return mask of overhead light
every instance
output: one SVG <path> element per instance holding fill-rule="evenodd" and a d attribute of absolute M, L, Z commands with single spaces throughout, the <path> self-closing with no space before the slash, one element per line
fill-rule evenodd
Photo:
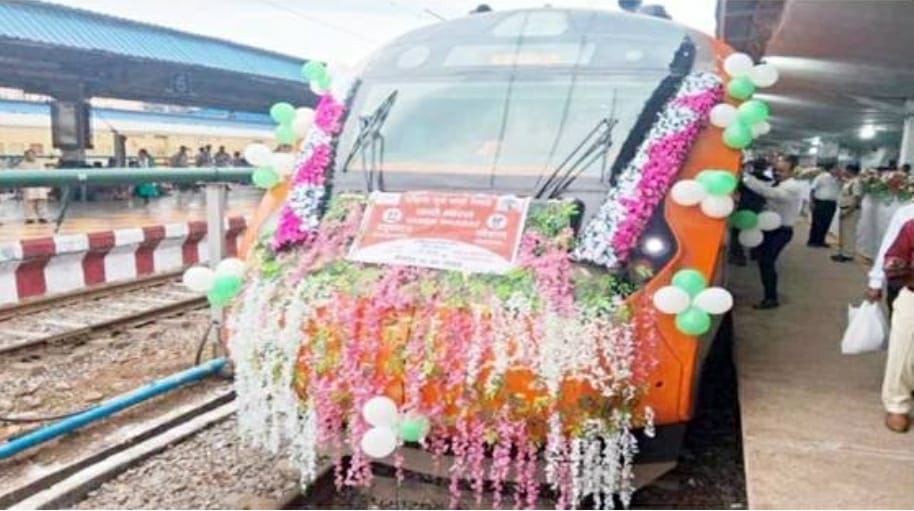
<path fill-rule="evenodd" d="M 808 154 L 810 155 L 814 155 L 818 154 L 818 148 L 817 146 L 813 146 L 808 149 Z"/>
<path fill-rule="evenodd" d="M 872 139 L 876 134 L 876 129 L 874 125 L 868 124 L 861 127 L 859 133 L 859 137 L 862 139 Z"/>
<path fill-rule="evenodd" d="M 810 144 L 815 147 L 817 147 L 821 145 L 821 137 L 819 136 L 815 136 L 810 139 Z"/>

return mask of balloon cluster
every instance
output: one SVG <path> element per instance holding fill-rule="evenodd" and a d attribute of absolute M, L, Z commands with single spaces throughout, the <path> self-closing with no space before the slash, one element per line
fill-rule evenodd
<path fill-rule="evenodd" d="M 730 97 L 743 102 L 737 106 L 721 103 L 712 108 L 709 114 L 711 124 L 724 129 L 723 136 L 724 143 L 729 147 L 739 149 L 747 147 L 754 138 L 768 133 L 771 128 L 767 121 L 770 113 L 768 105 L 762 101 L 755 99 L 750 99 L 758 87 L 768 87 L 776 83 L 778 76 L 776 68 L 769 64 L 754 65 L 752 58 L 743 53 L 733 53 L 724 60 L 724 70 L 731 77 L 726 87 L 727 93 Z"/>
<path fill-rule="evenodd" d="M 671 197 L 678 205 L 689 206 L 700 205 L 700 209 L 706 216 L 718 219 L 725 218 L 733 212 L 735 205 L 731 195 L 737 189 L 738 181 L 732 173 L 725 170 L 704 170 L 698 174 L 694 180 L 680 180 L 671 188 Z"/>
<path fill-rule="evenodd" d="M 759 213 L 749 210 L 738 210 L 730 218 L 730 225 L 741 231 L 738 236 L 739 243 L 746 247 L 751 248 L 759 246 L 763 242 L 764 236 L 763 231 L 771 231 L 781 227 L 781 218 L 778 213 L 770 211 L 766 211 Z"/>
<path fill-rule="evenodd" d="M 421 442 L 429 432 L 430 426 L 429 420 L 423 415 L 416 413 L 399 414 L 395 402 L 386 396 L 375 396 L 364 403 L 362 410 L 362 415 L 366 422 L 372 426 L 363 436 L 360 443 L 362 451 L 371 458 L 379 459 L 384 458 L 392 454 L 401 440 L 409 442 Z"/>
<path fill-rule="evenodd" d="M 657 290 L 653 296 L 654 306 L 663 313 L 676 315 L 675 323 L 678 330 L 688 335 L 702 335 L 710 329 L 711 323 L 710 315 L 724 314 L 733 307 L 733 296 L 725 289 L 718 287 L 707 287 L 707 280 L 702 273 L 694 269 L 683 269 L 674 274 L 671 286 L 666 286 Z"/>
<path fill-rule="evenodd" d="M 205 266 L 194 266 L 186 270 L 183 275 L 182 281 L 185 286 L 192 291 L 206 294 L 210 304 L 214 306 L 226 306 L 240 292 L 242 285 L 242 279 L 245 268 L 244 262 L 236 258 L 226 258 L 217 264 L 215 271 Z"/>

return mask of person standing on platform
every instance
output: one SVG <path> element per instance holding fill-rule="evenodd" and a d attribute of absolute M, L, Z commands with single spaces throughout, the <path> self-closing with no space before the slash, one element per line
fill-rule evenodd
<path fill-rule="evenodd" d="M 25 222 L 27 224 L 32 224 L 36 222 L 44 224 L 48 223 L 47 214 L 47 206 L 51 188 L 47 187 L 29 187 L 23 189 L 23 199 Z M 38 161 L 35 152 L 31 149 L 25 151 L 23 159 L 17 166 L 18 169 L 27 170 L 44 170 L 44 166 Z"/>
<path fill-rule="evenodd" d="M 207 167 L 212 165 L 212 157 L 206 147 L 200 147 L 197 154 L 195 158 L 195 163 L 196 167 Z"/>
<path fill-rule="evenodd" d="M 812 206 L 812 223 L 807 244 L 811 247 L 823 247 L 827 248 L 826 237 L 832 222 L 837 206 L 837 202 L 841 194 L 842 188 L 841 182 L 836 174 L 835 164 L 830 162 L 824 165 L 824 172 L 815 177 L 811 184 Z"/>
<path fill-rule="evenodd" d="M 249 165 L 242 155 L 240 151 L 236 151 L 233 153 L 232 164 L 233 167 L 248 167 Z"/>
<path fill-rule="evenodd" d="M 862 200 L 862 186 L 859 180 L 860 167 L 855 164 L 848 164 L 845 169 L 841 194 L 838 201 L 839 209 L 839 245 L 837 253 L 830 258 L 836 262 L 846 262 L 854 260 L 856 251 L 855 247 L 856 241 L 856 229 L 859 219 Z"/>
<path fill-rule="evenodd" d="M 144 204 L 148 205 L 151 199 L 160 196 L 160 191 L 158 185 L 154 183 L 140 183 L 135 190 L 135 194 L 143 199 Z M 136 166 L 140 168 L 154 168 L 155 164 L 154 160 L 145 149 L 139 149 Z"/>
<path fill-rule="evenodd" d="M 232 160 L 232 156 L 226 151 L 225 146 L 220 146 L 219 149 L 213 158 L 215 166 L 218 167 L 227 167 L 231 166 Z"/>
<path fill-rule="evenodd" d="M 169 165 L 174 168 L 185 168 L 189 166 L 189 161 L 188 148 L 183 145 L 179 147 L 179 151 L 172 156 L 169 161 Z"/>
<path fill-rule="evenodd" d="M 756 250 L 757 260 L 764 292 L 764 299 L 753 307 L 757 309 L 771 309 L 779 306 L 778 283 L 776 264 L 780 254 L 793 237 L 793 227 L 800 213 L 805 188 L 793 176 L 799 159 L 795 154 L 780 157 L 776 165 L 775 182 L 767 183 L 750 174 L 744 176 L 743 181 L 746 187 L 762 196 L 766 199 L 765 209 L 777 213 L 781 219 L 781 226 L 777 229 L 765 232 L 763 242 Z"/>
<path fill-rule="evenodd" d="M 888 279 L 898 290 L 897 297 L 892 301 L 893 313 L 891 319 L 889 342 L 882 391 L 882 398 L 886 413 L 885 424 L 890 430 L 900 433 L 908 431 L 911 425 L 910 414 L 914 408 L 914 341 L 914 219 L 909 219 L 903 224 L 887 249 L 882 269 Z"/>
<path fill-rule="evenodd" d="M 886 302 L 891 316 L 893 309 L 893 304 L 898 295 L 900 289 L 897 283 L 887 279 L 884 269 L 886 254 L 906 223 L 914 219 L 914 203 L 909 203 L 896 210 L 891 219 L 884 235 L 878 252 L 868 276 L 868 287 L 866 295 L 869 300 L 875 302 L 880 300 L 883 295 L 883 288 L 886 287 Z"/>

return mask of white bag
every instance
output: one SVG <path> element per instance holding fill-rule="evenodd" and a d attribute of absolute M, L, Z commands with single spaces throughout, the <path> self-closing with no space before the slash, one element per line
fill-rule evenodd
<path fill-rule="evenodd" d="M 888 336 L 889 328 L 884 313 L 877 302 L 864 301 L 859 307 L 848 306 L 848 325 L 841 342 L 841 348 L 842 354 L 859 354 L 884 349 Z"/>

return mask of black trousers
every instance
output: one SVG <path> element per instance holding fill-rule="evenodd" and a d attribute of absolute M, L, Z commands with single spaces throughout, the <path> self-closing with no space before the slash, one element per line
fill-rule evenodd
<path fill-rule="evenodd" d="M 813 199 L 812 224 L 809 235 L 808 244 L 813 245 L 821 245 L 825 244 L 826 237 L 837 207 L 837 201 Z"/>
<path fill-rule="evenodd" d="M 763 243 L 756 248 L 757 259 L 762 283 L 764 290 L 764 298 L 767 300 L 778 300 L 778 278 L 776 268 L 776 262 L 779 255 L 793 237 L 793 231 L 792 227 L 781 227 L 776 230 L 765 232 Z"/>

